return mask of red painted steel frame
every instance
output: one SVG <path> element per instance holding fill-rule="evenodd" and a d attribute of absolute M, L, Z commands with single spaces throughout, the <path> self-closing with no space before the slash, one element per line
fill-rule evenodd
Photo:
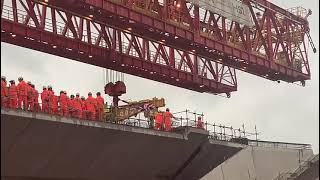
<path fill-rule="evenodd" d="M 119 28 L 124 29 L 131 28 L 133 32 L 145 37 L 152 37 L 156 40 L 166 40 L 166 44 L 189 51 L 194 50 L 200 56 L 213 58 L 214 60 L 249 73 L 263 77 L 272 80 L 282 80 L 287 82 L 304 81 L 310 79 L 310 71 L 307 54 L 305 34 L 309 31 L 308 22 L 304 19 L 289 12 L 265 0 L 242 0 L 249 8 L 254 23 L 254 27 L 250 28 L 229 20 L 217 14 L 212 13 L 189 3 L 184 0 L 73 0 L 69 1 L 61 0 L 49 0 L 49 5 L 61 7 L 68 7 L 67 9 L 87 17 L 92 15 L 93 20 L 98 20 Z"/>
<path fill-rule="evenodd" d="M 137 36 L 128 30 L 111 27 L 105 23 L 97 20 L 93 21 L 89 18 L 85 18 L 65 10 L 39 4 L 29 0 L 13 0 L 2 6 L 1 27 L 2 32 L 1 37 L 1 41 L 64 57 L 91 64 L 112 69 L 134 75 L 188 89 L 200 92 L 219 93 L 229 93 L 237 89 L 235 70 L 218 62 L 213 61 L 209 58 L 202 57 L 193 52 L 188 51 L 165 45 L 162 41 L 158 42 L 151 38 Z"/>

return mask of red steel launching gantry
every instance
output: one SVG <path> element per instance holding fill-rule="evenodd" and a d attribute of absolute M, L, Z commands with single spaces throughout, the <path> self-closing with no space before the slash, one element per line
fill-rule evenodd
<path fill-rule="evenodd" d="M 307 51 L 307 39 L 313 45 L 309 35 L 309 25 L 306 19 L 311 13 L 302 8 L 285 10 L 265 0 L 245 0 L 241 1 L 231 0 L 225 1 L 215 0 L 80 0 L 1 0 L 1 41 L 98 66 L 200 92 L 217 93 L 228 93 L 237 90 L 237 82 L 235 68 L 273 81 L 300 82 L 304 85 L 305 81 L 310 79 L 310 70 Z"/>

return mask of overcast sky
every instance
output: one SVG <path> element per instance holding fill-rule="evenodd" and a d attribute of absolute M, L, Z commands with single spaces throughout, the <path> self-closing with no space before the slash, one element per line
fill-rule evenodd
<path fill-rule="evenodd" d="M 309 56 L 312 79 L 306 83 L 306 87 L 299 86 L 282 82 L 280 84 L 247 74 L 240 72 L 237 73 L 238 81 L 238 91 L 233 93 L 231 98 L 229 99 L 209 94 L 203 94 L 140 78 L 129 75 L 125 75 L 125 82 L 127 86 L 127 94 L 121 98 L 136 100 L 155 97 L 161 97 L 165 98 L 167 106 L 174 112 L 188 109 L 205 114 L 205 120 L 230 126 L 239 127 L 244 123 L 247 130 L 254 131 L 254 125 L 257 125 L 258 131 L 262 134 L 258 137 L 263 140 L 278 141 L 301 143 L 311 143 L 315 153 L 319 153 L 319 53 L 313 54 L 310 47 Z M 103 92 L 104 82 L 104 70 L 101 68 L 54 56 L 30 50 L 7 44 L 1 42 L 1 75 L 7 76 L 8 80 L 15 79 L 22 75 L 26 80 L 31 80 L 40 90 L 42 85 L 52 85 L 55 91 L 67 90 L 69 94 L 78 92 L 85 96 L 90 91 L 95 92 L 99 91 Z M 319 0 L 309 0 L 307 1 L 295 0 L 286 1 L 282 0 L 272 1 L 285 8 L 300 6 L 311 9 L 313 13 L 309 19 L 312 38 L 319 52 L 319 15 Z M 109 97 L 105 96 L 110 101 Z"/>

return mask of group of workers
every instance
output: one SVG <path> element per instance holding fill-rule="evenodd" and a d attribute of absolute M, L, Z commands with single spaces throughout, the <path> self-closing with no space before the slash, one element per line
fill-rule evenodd
<path fill-rule="evenodd" d="M 154 129 L 160 130 L 171 131 L 172 127 L 172 117 L 173 119 L 177 119 L 177 118 L 173 116 L 169 109 L 167 107 L 165 112 L 157 112 L 154 117 L 155 121 L 155 124 Z M 204 126 L 203 119 L 199 116 L 196 122 L 196 127 L 202 129 L 204 129 Z"/>
<path fill-rule="evenodd" d="M 40 95 L 41 97 L 41 106 L 39 100 L 39 92 L 36 90 L 35 85 L 30 82 L 25 82 L 22 77 L 17 78 L 19 82 L 16 86 L 14 79 L 9 81 L 9 87 L 7 84 L 6 77 L 2 75 L 1 80 L 1 107 L 20 109 L 33 111 L 38 112 L 42 111 L 46 113 L 55 114 L 68 117 L 73 117 L 94 120 L 103 120 L 104 100 L 100 92 L 96 93 L 97 97 L 95 98 L 93 97 L 91 92 L 88 93 L 88 97 L 86 99 L 83 95 L 81 98 L 79 93 L 76 94 L 76 96 L 72 95 L 68 96 L 66 91 L 60 91 L 59 96 L 55 94 L 51 86 L 44 86 L 42 91 Z"/>
<path fill-rule="evenodd" d="M 96 98 L 93 97 L 91 92 L 88 93 L 88 97 L 86 98 L 78 93 L 77 92 L 76 96 L 72 95 L 68 96 L 66 91 L 60 91 L 59 96 L 55 94 L 51 86 L 43 86 L 43 90 L 40 94 L 41 99 L 41 103 L 39 103 L 39 93 L 35 87 L 30 81 L 26 83 L 22 77 L 18 78 L 19 83 L 16 85 L 14 80 L 10 80 L 7 86 L 6 76 L 1 76 L 1 107 L 27 110 L 35 112 L 42 112 L 46 113 L 59 115 L 67 117 L 72 117 L 84 119 L 96 120 L 100 121 L 103 119 L 104 109 L 104 98 L 102 97 L 100 92 L 96 92 Z M 172 127 L 172 118 L 176 119 L 172 114 L 168 107 L 165 112 L 157 112 L 154 117 L 155 122 L 153 128 L 159 130 L 171 131 Z M 198 118 L 196 126 L 203 129 L 203 122 L 200 116 Z"/>

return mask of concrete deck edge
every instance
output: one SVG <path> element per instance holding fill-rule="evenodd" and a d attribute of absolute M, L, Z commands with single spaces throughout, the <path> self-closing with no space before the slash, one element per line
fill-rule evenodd
<path fill-rule="evenodd" d="M 92 127 L 101 128 L 131 132 L 144 134 L 149 135 L 159 136 L 172 138 L 183 139 L 188 139 L 183 135 L 185 134 L 180 134 L 172 132 L 156 131 L 158 130 L 149 129 L 138 127 L 131 126 L 120 124 L 116 124 L 104 122 L 94 121 L 82 119 L 73 118 L 69 118 L 56 115 L 52 115 L 39 112 L 35 113 L 36 112 L 32 112 L 20 110 L 16 110 L 1 108 L 1 114 L 15 116 L 29 118 L 40 120 L 58 122 L 77 125 L 84 126 L 88 126 Z"/>

